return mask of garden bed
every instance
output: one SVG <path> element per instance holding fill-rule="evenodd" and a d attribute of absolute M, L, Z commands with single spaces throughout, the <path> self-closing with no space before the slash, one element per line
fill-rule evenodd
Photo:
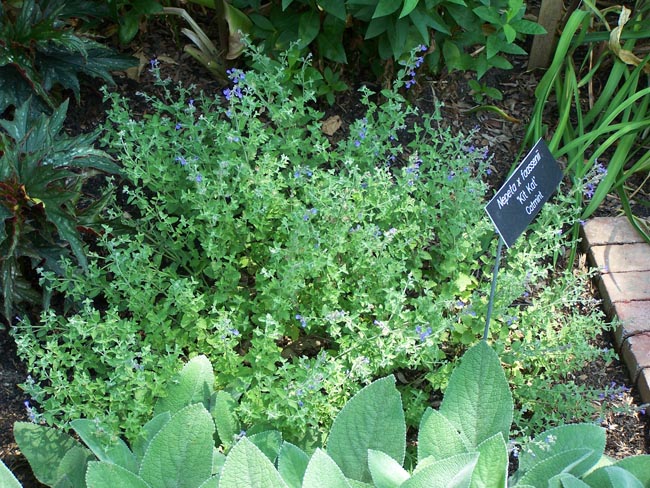
<path fill-rule="evenodd" d="M 456 74 L 435 77 L 422 77 L 414 88 L 409 91 L 408 98 L 424 112 L 435 110 L 437 101 L 444 103 L 442 124 L 467 135 L 477 128 L 474 144 L 478 147 L 488 147 L 492 155 L 488 182 L 493 189 L 502 183 L 517 155 L 528 115 L 534 102 L 534 89 L 539 76 L 524 71 L 525 59 L 514 59 L 515 70 L 510 72 L 490 72 L 487 77 L 487 83 L 500 89 L 504 94 L 504 102 L 498 104 L 506 113 L 522 123 L 509 121 L 490 111 L 473 110 L 476 105 L 469 92 L 466 75 Z M 137 81 L 124 77 L 118 80 L 118 90 L 131 101 L 131 108 L 143 114 L 147 109 L 136 95 L 137 91 L 155 91 L 146 61 L 157 56 L 162 74 L 186 85 L 193 84 L 200 90 L 217 95 L 223 88 L 209 78 L 202 68 L 180 53 L 178 48 L 167 41 L 164 35 L 157 36 L 152 32 L 141 42 L 144 70 Z M 11 430 L 14 421 L 28 419 L 24 403 L 27 399 L 15 385 L 25 380 L 26 371 L 15 355 L 15 349 L 6 331 L 1 331 L 0 338 L 3 354 L 0 364 L 0 458 L 23 478 L 26 487 L 38 485 L 30 483 L 27 469 L 13 441 Z M 650 452 L 647 415 L 623 413 L 614 414 L 599 420 L 608 430 L 607 454 L 617 457 Z M 595 360 L 570 381 L 590 387 L 612 391 L 611 395 L 601 400 L 624 409 L 638 404 L 639 400 L 629 382 L 624 366 L 618 361 L 607 364 Z M 342 126 L 332 135 L 333 140 L 346 134 L 353 121 L 363 116 L 356 89 L 365 84 L 377 89 L 372 79 L 352 78 L 347 72 L 348 83 L 354 88 L 341 97 L 334 106 L 324 106 L 325 118 L 340 117 Z M 74 105 L 69 109 L 68 126 L 70 133 L 84 132 L 102 125 L 105 107 L 97 90 L 84 92 L 80 105 Z M 610 335 L 605 335 L 596 346 L 602 349 L 613 347 Z M 602 213 L 616 213 L 616 201 L 610 200 L 603 209 Z M 594 288 L 591 292 L 596 297 L 598 293 Z"/>

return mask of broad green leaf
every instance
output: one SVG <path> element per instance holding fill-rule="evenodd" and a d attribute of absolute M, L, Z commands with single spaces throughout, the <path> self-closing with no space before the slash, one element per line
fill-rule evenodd
<path fill-rule="evenodd" d="M 309 457 L 306 453 L 296 446 L 288 442 L 283 442 L 278 458 L 278 471 L 284 480 L 290 488 L 300 488 L 302 485 L 302 481 L 309 461 Z"/>
<path fill-rule="evenodd" d="M 211 477 L 201 484 L 198 488 L 219 488 L 219 477 L 215 475 Z"/>
<path fill-rule="evenodd" d="M 400 18 L 402 18 L 410 14 L 417 6 L 419 2 L 419 0 L 404 0 L 404 3 L 400 14 Z"/>
<path fill-rule="evenodd" d="M 554 477 L 549 480 L 549 486 L 557 486 L 561 488 L 589 488 L 589 485 L 572 475 L 567 473 L 562 473 Z"/>
<path fill-rule="evenodd" d="M 117 464 L 134 473 L 138 471 L 138 463 L 134 455 L 121 438 L 111 443 L 110 439 L 106 439 L 106 436 L 98 432 L 98 426 L 94 421 L 86 419 L 77 419 L 70 423 L 71 426 L 83 441 L 91 450 L 100 461 Z"/>
<path fill-rule="evenodd" d="M 76 228 L 76 222 L 59 207 L 45 204 L 45 209 L 48 219 L 54 223 L 61 238 L 68 242 L 79 264 L 84 270 L 87 269 L 87 259 L 84 250 L 84 244 Z M 45 197 L 42 201 L 46 202 Z"/>
<path fill-rule="evenodd" d="M 4 488 L 22 488 L 22 486 L 2 461 L 0 459 L 0 485 Z"/>
<path fill-rule="evenodd" d="M 90 461 L 96 461 L 90 450 L 79 446 L 75 446 L 66 453 L 57 468 L 57 484 L 54 486 L 62 486 L 83 487 L 85 483 L 86 468 Z"/>
<path fill-rule="evenodd" d="M 513 43 L 516 39 L 517 33 L 514 28 L 510 25 L 509 24 L 505 24 L 504 26 L 503 24 L 503 31 L 506 39 L 508 43 Z"/>
<path fill-rule="evenodd" d="M 136 474 L 116 464 L 95 461 L 89 463 L 86 475 L 86 483 L 89 487 L 96 488 L 115 488 L 119 487 L 138 488 L 154 488 Z M 166 486 L 162 484 L 154 486 Z"/>
<path fill-rule="evenodd" d="M 454 426 L 437 410 L 428 409 L 422 418 L 418 433 L 418 443 L 417 448 L 419 461 L 431 456 L 437 460 L 443 459 L 457 454 L 466 453 L 467 449 L 460 434 Z"/>
<path fill-rule="evenodd" d="M 342 40 L 345 27 L 345 22 L 333 16 L 328 15 L 323 22 L 321 31 L 317 38 L 317 43 L 321 54 L 325 57 L 336 62 L 346 64 L 347 60 L 346 54 Z"/>
<path fill-rule="evenodd" d="M 605 448 L 606 438 L 605 430 L 597 425 L 589 424 L 571 424 L 557 427 L 544 432 L 528 443 L 519 458 L 519 470 L 527 471 L 537 464 L 562 452 L 583 448 L 590 448 L 594 452 L 579 465 L 574 466 L 571 472 L 579 477 L 595 466 L 602 456 Z"/>
<path fill-rule="evenodd" d="M 15 422 L 14 427 L 14 435 L 18 446 L 29 462 L 35 476 L 41 483 L 52 486 L 58 481 L 58 467 L 69 450 L 75 447 L 82 448 L 81 444 L 68 435 L 56 429 L 25 422 Z"/>
<path fill-rule="evenodd" d="M 331 457 L 319 447 L 314 453 L 311 458 L 306 469 L 303 481 L 302 488 L 351 488 L 345 476 L 339 467 Z"/>
<path fill-rule="evenodd" d="M 402 0 L 379 0 L 376 8 L 373 14 L 373 19 L 389 15 L 397 11 L 402 4 Z"/>
<path fill-rule="evenodd" d="M 229 2 L 223 2 L 225 11 L 224 18 L 228 25 L 229 30 L 228 45 L 228 51 L 225 56 L 226 59 L 231 60 L 235 59 L 241 55 L 245 48 L 245 43 L 242 38 L 249 34 L 253 28 L 253 24 L 249 17 L 243 12 L 234 6 Z"/>
<path fill-rule="evenodd" d="M 197 486 L 212 475 L 212 453 L 214 444 L 213 435 L 215 430 L 214 423 L 209 413 L 202 404 L 194 404 L 186 407 L 174 414 L 169 422 L 163 426 L 156 436 L 152 439 L 142 460 L 139 475 L 147 482 L 154 486 L 167 487 L 188 488 Z"/>
<path fill-rule="evenodd" d="M 523 19 L 515 20 L 509 23 L 516 31 L 522 34 L 531 35 L 541 35 L 546 34 L 546 29 L 542 26 L 534 22 Z"/>
<path fill-rule="evenodd" d="M 301 49 L 309 45 L 317 36 L 320 30 L 320 16 L 318 10 L 308 10 L 301 14 L 298 23 L 298 32 L 299 42 L 298 47 Z"/>
<path fill-rule="evenodd" d="M 594 450 L 586 448 L 568 450 L 547 458 L 533 466 L 530 470 L 523 472 L 518 484 L 538 486 L 546 486 L 548 480 L 561 473 L 566 473 L 575 474 L 572 468 L 578 466 L 593 455 Z"/>
<path fill-rule="evenodd" d="M 479 457 L 471 481 L 471 488 L 505 488 L 507 480 L 509 462 L 506 441 L 502 437 L 501 433 L 497 433 L 477 446 Z"/>
<path fill-rule="evenodd" d="M 347 14 L 346 10 L 345 3 L 340 0 L 318 0 L 318 5 L 323 8 L 324 11 L 333 16 L 345 22 L 347 19 Z"/>
<path fill-rule="evenodd" d="M 404 462 L 406 429 L 401 397 L 395 386 L 395 378 L 390 376 L 378 380 L 365 387 L 347 402 L 334 421 L 327 442 L 327 453 L 331 456 L 347 477 L 361 481 L 371 481 L 367 458 L 369 449 L 381 451 L 389 455 L 400 464 Z"/>
<path fill-rule="evenodd" d="M 479 455 L 478 453 L 467 453 L 457 455 L 438 461 L 428 464 L 425 467 L 416 469 L 411 478 L 402 484 L 400 488 L 468 488 L 471 482 L 472 474 L 476 465 Z"/>
<path fill-rule="evenodd" d="M 158 400 L 154 410 L 156 414 L 168 411 L 172 414 L 189 405 L 197 403 L 202 403 L 207 406 L 213 391 L 215 378 L 211 363 L 205 355 L 200 355 L 193 358 L 185 364 L 175 381 L 169 383 L 167 390 L 167 396 Z"/>
<path fill-rule="evenodd" d="M 215 422 L 218 436 L 225 448 L 229 448 L 234 443 L 236 435 L 241 431 L 234 412 L 237 404 L 233 397 L 228 393 L 224 391 L 219 391 L 214 394 L 214 398 L 211 409 L 211 414 Z"/>
<path fill-rule="evenodd" d="M 144 425 L 141 432 L 132 443 L 132 449 L 135 456 L 140 460 L 142 459 L 150 442 L 163 426 L 168 423 L 171 418 L 171 414 L 168 412 L 164 412 L 157 415 Z"/>
<path fill-rule="evenodd" d="M 604 468 L 611 483 L 612 487 L 639 488 L 644 488 L 644 484 L 632 474 L 624 469 L 617 466 L 613 466 Z"/>
<path fill-rule="evenodd" d="M 287 486 L 273 465 L 265 455 L 248 439 L 244 437 L 234 446 L 228 455 L 224 464 L 219 483 L 219 488 L 238 488 L 242 487 L 253 488 L 287 488 Z"/>
<path fill-rule="evenodd" d="M 380 451 L 373 450 L 369 450 L 368 455 L 368 462 L 373 481 L 376 488 L 394 488 L 398 487 L 410 477 L 409 473 L 398 463 L 391 457 Z"/>
<path fill-rule="evenodd" d="M 282 434 L 278 431 L 272 430 L 252 434 L 247 438 L 266 455 L 272 463 L 275 463 L 282 445 Z"/>
<path fill-rule="evenodd" d="M 485 440 L 500 432 L 507 440 L 513 416 L 513 403 L 511 393 L 497 354 L 485 341 L 481 341 L 466 352 L 452 374 L 439 411 L 456 427 L 469 447 L 475 447 Z"/>
<path fill-rule="evenodd" d="M 497 25 L 501 25 L 502 21 L 497 9 L 493 7 L 484 6 L 480 6 L 473 9 L 473 12 L 481 19 L 491 24 Z"/>
<path fill-rule="evenodd" d="M 641 455 L 628 457 L 617 461 L 611 465 L 624 469 L 632 474 L 646 486 L 650 486 L 650 455 Z M 609 478 L 605 469 L 610 466 L 605 466 L 597 468 L 584 477 L 584 481 L 591 486 L 606 486 Z"/>

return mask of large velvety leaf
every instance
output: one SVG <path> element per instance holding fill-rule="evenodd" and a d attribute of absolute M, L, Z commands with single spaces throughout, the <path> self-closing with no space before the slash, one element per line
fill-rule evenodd
<path fill-rule="evenodd" d="M 368 463 L 369 467 L 375 487 L 380 488 L 394 488 L 398 487 L 410 477 L 409 473 L 399 464 L 392 458 L 381 451 L 369 450 L 368 455 Z"/>
<path fill-rule="evenodd" d="M 546 459 L 535 465 L 520 477 L 518 485 L 546 486 L 548 480 L 553 477 L 561 473 L 577 474 L 573 472 L 573 468 L 580 465 L 593 454 L 593 450 L 586 448 L 582 448 L 562 452 Z"/>
<path fill-rule="evenodd" d="M 89 487 L 98 488 L 115 488 L 119 487 L 140 488 L 152 488 L 152 485 L 149 484 L 136 474 L 120 466 L 114 464 L 102 462 L 90 462 L 86 474 L 86 482 Z M 154 485 L 157 486 L 165 486 L 163 485 Z"/>
<path fill-rule="evenodd" d="M 650 455 L 640 455 L 638 456 L 632 456 L 616 461 L 613 466 L 619 467 L 630 472 L 646 486 L 650 486 Z M 586 476 L 583 480 L 591 486 L 607 486 L 608 476 L 606 469 L 607 465 L 594 470 Z"/>
<path fill-rule="evenodd" d="M 505 488 L 508 474 L 508 455 L 506 443 L 500 433 L 499 433 L 478 445 L 477 450 L 480 454 L 472 477 L 471 488 Z"/>
<path fill-rule="evenodd" d="M 478 453 L 465 453 L 428 464 L 424 467 L 415 471 L 412 477 L 401 485 L 401 488 L 468 488 L 470 485 L 473 471 L 476 465 L 479 455 Z"/>
<path fill-rule="evenodd" d="M 134 454 L 138 459 L 142 459 L 151 441 L 164 425 L 168 423 L 171 418 L 171 414 L 168 412 L 164 412 L 157 415 L 144 425 L 140 434 L 133 442 L 131 446 Z"/>
<path fill-rule="evenodd" d="M 211 413 L 216 425 L 217 433 L 224 447 L 229 448 L 233 443 L 236 435 L 241 431 L 235 415 L 234 410 L 237 404 L 233 397 L 228 393 L 224 391 L 218 391 L 213 396 L 213 400 L 211 409 Z"/>
<path fill-rule="evenodd" d="M 401 398 L 395 386 L 395 378 L 390 376 L 376 381 L 366 387 L 350 399 L 334 420 L 327 442 L 327 452 L 342 470 L 346 477 L 361 481 L 371 481 L 371 475 L 368 468 L 368 449 L 381 451 L 389 455 L 400 464 L 404 462 L 405 450 L 405 435 L 406 429 Z"/>
<path fill-rule="evenodd" d="M 0 459 L 0 486 L 7 488 L 22 488 L 22 486 L 2 461 Z"/>
<path fill-rule="evenodd" d="M 88 463 L 95 460 L 93 454 L 87 449 L 79 446 L 75 446 L 66 453 L 59 465 L 57 471 L 57 482 L 56 487 L 62 487 L 66 486 L 77 487 L 83 487 Z"/>
<path fill-rule="evenodd" d="M 451 422 L 443 415 L 439 411 L 428 409 L 423 416 L 419 427 L 417 452 L 419 461 L 427 457 L 433 456 L 437 461 L 457 454 L 466 453 L 467 449 L 460 434 Z"/>
<path fill-rule="evenodd" d="M 213 436 L 215 428 L 211 416 L 202 404 L 193 404 L 186 407 L 174 414 L 169 422 L 163 426 L 156 436 L 152 439 L 142 460 L 139 474 L 141 478 L 153 486 L 183 488 L 195 488 L 212 475 L 212 453 L 214 445 Z"/>
<path fill-rule="evenodd" d="M 506 378 L 497 355 L 485 341 L 481 341 L 466 352 L 459 365 L 452 374 L 439 411 L 452 423 L 465 439 L 468 446 L 475 447 L 485 440 L 500 432 L 504 439 L 508 439 L 513 416 L 513 401 Z"/>
<path fill-rule="evenodd" d="M 122 439 L 118 439 L 114 442 L 108 444 L 104 436 L 98 435 L 96 422 L 88 419 L 78 419 L 71 422 L 71 426 L 83 441 L 92 451 L 96 455 L 99 460 L 119 465 L 135 473 L 138 469 L 138 463 L 134 455 Z"/>
<path fill-rule="evenodd" d="M 228 455 L 224 464 L 219 483 L 219 488 L 238 488 L 242 487 L 253 488 L 287 488 L 286 483 L 282 479 L 273 465 L 269 460 L 251 441 L 245 437 L 235 445 Z"/>
<path fill-rule="evenodd" d="M 592 455 L 583 461 L 580 465 L 573 468 L 572 473 L 579 477 L 598 463 L 604 452 L 606 440 L 605 428 L 591 424 L 572 424 L 557 427 L 549 430 L 537 436 L 533 441 L 529 443 L 520 455 L 519 464 L 519 469 L 524 472 L 530 469 L 536 464 L 546 459 L 566 451 L 582 448 L 588 448 L 593 450 Z"/>
<path fill-rule="evenodd" d="M 309 461 L 309 457 L 306 453 L 296 446 L 288 442 L 283 442 L 278 458 L 278 471 L 284 480 L 290 488 L 300 488 L 302 485 L 302 481 Z"/>
<path fill-rule="evenodd" d="M 305 473 L 303 481 L 303 488 L 351 488 L 343 473 L 330 456 L 323 450 L 317 449 L 310 460 Z"/>
<path fill-rule="evenodd" d="M 167 411 L 173 414 L 188 405 L 199 403 L 204 403 L 206 406 L 212 394 L 215 380 L 211 363 L 205 355 L 200 355 L 193 358 L 185 364 L 175 381 L 169 383 L 167 387 L 167 396 L 158 400 L 155 406 L 155 414 Z"/>
<path fill-rule="evenodd" d="M 58 468 L 68 451 L 76 447 L 83 448 L 80 443 L 68 435 L 56 429 L 25 422 L 15 422 L 14 427 L 14 436 L 20 449 L 27 459 L 36 478 L 44 484 L 52 486 L 58 481 Z"/>

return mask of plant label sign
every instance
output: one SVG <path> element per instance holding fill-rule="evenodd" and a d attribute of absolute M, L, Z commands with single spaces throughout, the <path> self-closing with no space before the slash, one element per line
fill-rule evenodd
<path fill-rule="evenodd" d="M 506 245 L 510 247 L 533 220 L 556 189 L 563 177 L 562 171 L 543 140 L 539 139 L 530 151 L 487 205 L 485 209 Z"/>

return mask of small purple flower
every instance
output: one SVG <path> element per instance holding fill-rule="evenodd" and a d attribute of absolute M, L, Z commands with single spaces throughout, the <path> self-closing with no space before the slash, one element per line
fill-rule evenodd
<path fill-rule="evenodd" d="M 361 145 L 361 141 L 357 140 L 356 139 L 355 143 L 354 143 L 356 147 L 359 147 Z"/>
<path fill-rule="evenodd" d="M 453 179 L 455 176 L 455 172 L 451 171 L 453 172 L 450 172 L 447 178 L 449 181 L 453 180 Z"/>
<path fill-rule="evenodd" d="M 584 190 L 584 196 L 585 194 L 586 198 L 591 199 L 594 195 L 595 191 L 595 187 L 593 183 L 587 183 Z"/>
<path fill-rule="evenodd" d="M 307 324 L 307 319 L 300 314 L 296 314 L 295 319 L 299 321 L 300 323 L 300 325 L 303 329 L 306 328 Z"/>
<path fill-rule="evenodd" d="M 175 130 L 177 130 L 177 131 L 182 129 L 182 125 L 180 122 L 175 125 Z"/>
<path fill-rule="evenodd" d="M 196 101 L 192 98 L 190 98 L 188 102 L 188 105 L 191 107 L 195 106 L 194 105 L 194 101 Z"/>
<path fill-rule="evenodd" d="M 155 57 L 151 59 L 149 61 L 151 69 L 154 69 L 159 67 L 159 61 Z"/>
<path fill-rule="evenodd" d="M 492 170 L 489 168 L 487 168 L 486 171 L 486 173 L 488 176 L 492 174 Z"/>
<path fill-rule="evenodd" d="M 177 161 L 183 166 L 187 165 L 187 163 L 186 159 L 182 156 L 177 156 L 175 159 L 175 161 Z"/>
<path fill-rule="evenodd" d="M 201 174 L 199 173 L 198 172 L 195 178 L 195 179 L 197 183 L 201 183 L 203 180 L 203 178 Z"/>
<path fill-rule="evenodd" d="M 419 336 L 420 341 L 424 341 L 432 334 L 432 330 L 431 327 L 427 327 L 424 331 L 421 326 L 416 326 L 415 331 Z"/>

